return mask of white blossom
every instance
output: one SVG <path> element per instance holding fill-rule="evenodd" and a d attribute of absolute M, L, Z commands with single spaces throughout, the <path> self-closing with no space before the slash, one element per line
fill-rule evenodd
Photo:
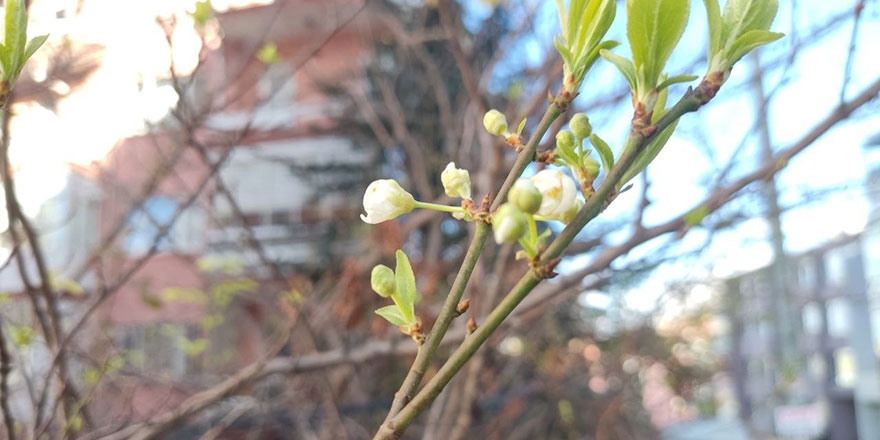
<path fill-rule="evenodd" d="M 373 181 L 367 188 L 363 200 L 363 204 L 366 215 L 361 214 L 361 219 L 365 222 L 371 224 L 377 224 L 394 218 L 400 215 L 405 214 L 413 210 L 415 203 L 413 196 L 402 188 L 395 180 L 391 179 Z"/>
<path fill-rule="evenodd" d="M 561 171 L 555 170 L 542 170 L 530 179 L 542 195 L 542 202 L 536 214 L 550 219 L 563 220 L 567 214 L 575 204 L 577 199 L 577 187 L 574 181 L 568 175 Z"/>
<path fill-rule="evenodd" d="M 471 184 L 468 170 L 456 168 L 455 163 L 451 161 L 441 174 L 441 179 L 446 195 L 454 198 L 459 197 L 465 199 L 471 199 Z"/>

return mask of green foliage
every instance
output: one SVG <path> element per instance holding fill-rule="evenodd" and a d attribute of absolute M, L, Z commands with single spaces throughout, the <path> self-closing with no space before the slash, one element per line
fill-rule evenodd
<path fill-rule="evenodd" d="M 649 164 L 653 161 L 666 144 L 671 137 L 677 125 L 678 121 L 676 121 L 652 137 L 641 153 L 640 153 L 619 182 L 617 187 L 620 188 L 639 174 L 646 169 Z M 662 89 L 659 93 L 652 112 L 652 118 L 651 122 L 655 123 L 668 111 L 665 107 L 668 99 L 668 89 Z"/>
<path fill-rule="evenodd" d="M 698 77 L 687 75 L 680 75 L 667 79 L 663 73 L 665 65 L 681 38 L 687 24 L 690 4 L 689 0 L 627 0 L 627 12 L 628 16 L 627 35 L 631 46 L 633 62 L 607 50 L 600 50 L 600 55 L 615 66 L 621 73 L 628 83 L 636 100 L 648 109 L 653 108 L 657 95 L 672 84 L 691 81 Z"/>
<path fill-rule="evenodd" d="M 573 92 L 578 89 L 586 73 L 598 58 L 600 49 L 608 49 L 617 45 L 616 42 L 601 42 L 615 18 L 616 4 L 615 0 L 572 0 L 567 10 L 563 0 L 555 0 L 562 33 L 555 39 L 554 44 L 564 61 L 564 70 L 566 86 L 571 86 Z"/>
<path fill-rule="evenodd" d="M 375 313 L 381 316 L 391 323 L 398 326 L 402 326 L 415 324 L 418 320 L 415 316 L 414 308 L 419 296 L 417 292 L 415 276 L 409 260 L 405 253 L 401 250 L 396 251 L 396 266 L 394 272 L 395 290 L 390 296 L 395 305 L 386 306 L 376 310 Z"/>
<path fill-rule="evenodd" d="M 82 295 L 84 291 L 81 285 L 74 280 L 67 278 L 60 278 L 55 274 L 50 274 L 50 284 L 53 291 L 57 291 L 64 292 L 75 295 Z"/>
<path fill-rule="evenodd" d="M 242 293 L 256 291 L 259 286 L 257 282 L 251 279 L 245 278 L 226 280 L 219 283 L 211 288 L 211 296 L 216 306 L 222 309 L 227 307 L 235 297 Z"/>
<path fill-rule="evenodd" d="M 277 46 L 273 43 L 267 43 L 259 49 L 256 55 L 259 60 L 266 65 L 274 64 L 281 61 L 281 58 Z"/>
<path fill-rule="evenodd" d="M 213 18 L 214 11 L 210 0 L 203 0 L 196 2 L 194 11 L 190 14 L 198 27 L 204 27 L 209 20 Z"/>
<path fill-rule="evenodd" d="M 186 288 L 173 287 L 162 290 L 161 299 L 171 302 L 176 302 L 198 304 L 203 304 L 208 302 L 208 297 L 202 290 L 193 288 Z"/>
<path fill-rule="evenodd" d="M 217 327 L 223 323 L 225 319 L 223 315 L 218 313 L 214 313 L 205 317 L 200 321 L 200 325 L 205 332 L 209 331 Z"/>
<path fill-rule="evenodd" d="M 728 72 L 731 67 L 745 55 L 759 46 L 767 44 L 782 38 L 783 34 L 768 31 L 778 11 L 778 0 L 728 0 L 722 16 L 718 0 L 703 0 L 706 7 L 710 38 L 709 51 L 709 72 Z"/>
<path fill-rule="evenodd" d="M 690 0 L 627 0 L 628 21 L 627 26 L 627 34 L 631 47 L 639 91 L 645 92 L 656 87 L 666 63 L 680 39 L 687 24 L 689 14 Z"/>
<path fill-rule="evenodd" d="M 210 343 L 208 339 L 204 338 L 199 338 L 191 340 L 182 336 L 177 342 L 179 346 L 186 356 L 191 357 L 195 357 L 202 353 L 209 347 Z"/>
<path fill-rule="evenodd" d="M 605 59 L 613 64 L 622 74 L 630 86 L 632 90 L 637 90 L 637 80 L 635 67 L 631 61 L 608 50 L 600 50 L 600 55 Z"/>
<path fill-rule="evenodd" d="M 48 35 L 38 36 L 27 42 L 27 12 L 23 0 L 6 0 L 6 11 L 4 37 L 4 42 L 0 46 L 0 68 L 2 68 L 2 81 L 8 84 L 5 86 L 10 88 L 17 79 L 25 63 L 47 40 Z"/>
<path fill-rule="evenodd" d="M 375 313 L 381 316 L 386 319 L 390 323 L 398 326 L 402 326 L 407 324 L 408 322 L 407 318 L 403 315 L 400 309 L 397 305 L 389 305 L 376 310 Z"/>
<path fill-rule="evenodd" d="M 401 250 L 397 250 L 396 255 L 396 262 L 395 273 L 397 285 L 396 292 L 392 297 L 400 309 L 407 322 L 412 322 L 414 315 L 414 308 L 416 296 L 416 282 L 413 270 L 409 260 L 405 253 Z"/>
<path fill-rule="evenodd" d="M 702 223 L 702 222 L 709 213 L 708 207 L 704 205 L 701 205 L 696 208 L 685 214 L 684 219 L 686 226 L 696 226 Z"/>
<path fill-rule="evenodd" d="M 591 143 L 597 151 L 601 159 L 603 166 L 607 172 L 613 168 L 615 161 L 613 153 L 607 143 L 596 134 L 592 133 L 589 138 Z"/>
<path fill-rule="evenodd" d="M 17 347 L 24 348 L 30 346 L 34 341 L 36 337 L 36 332 L 32 327 L 25 325 L 18 325 L 12 327 L 10 334 L 13 342 Z"/>

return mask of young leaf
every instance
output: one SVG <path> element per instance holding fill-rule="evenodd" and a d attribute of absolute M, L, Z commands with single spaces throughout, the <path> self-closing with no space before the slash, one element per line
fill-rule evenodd
<path fill-rule="evenodd" d="M 405 317 L 407 322 L 412 321 L 414 314 L 414 306 L 416 295 L 416 283 L 414 274 L 409 260 L 405 253 L 401 250 L 397 250 L 396 255 L 396 266 L 395 271 L 397 286 L 397 291 L 392 297 L 397 303 Z"/>
<path fill-rule="evenodd" d="M 632 62 L 629 60 L 613 53 L 608 50 L 602 49 L 599 52 L 602 57 L 616 66 L 626 79 L 632 89 L 636 90 L 636 75 L 635 68 Z"/>
<path fill-rule="evenodd" d="M 517 132 L 518 135 L 521 135 L 526 124 L 527 120 L 527 118 L 523 118 L 518 127 Z"/>
<path fill-rule="evenodd" d="M 382 317 L 392 324 L 398 326 L 407 325 L 408 321 L 404 316 L 400 310 L 396 305 L 389 305 L 375 310 L 376 314 Z"/>
<path fill-rule="evenodd" d="M 722 18 L 724 31 L 723 32 L 722 39 L 724 46 L 729 47 L 737 40 L 750 31 L 757 30 L 768 30 L 775 18 L 778 8 L 778 0 L 728 0 L 725 6 L 724 14 Z"/>
<path fill-rule="evenodd" d="M 661 84 L 657 86 L 657 89 L 661 91 L 665 89 L 674 84 L 694 81 L 700 77 L 693 75 L 679 75 L 674 77 L 664 80 Z"/>
<path fill-rule="evenodd" d="M 628 14 L 627 35 L 631 45 L 636 72 L 644 68 L 645 86 L 653 88 L 673 50 L 679 41 L 687 24 L 689 13 L 689 0 L 627 0 Z"/>
<path fill-rule="evenodd" d="M 748 53 L 758 47 L 772 42 L 782 38 L 785 34 L 761 30 L 753 30 L 747 32 L 735 41 L 727 50 L 726 57 L 731 64 L 735 63 Z"/>
<path fill-rule="evenodd" d="M 705 7 L 707 12 L 708 24 L 710 40 L 709 47 L 710 56 L 718 52 L 721 47 L 723 29 L 722 18 L 719 5 L 718 0 L 704 0 Z"/>
<path fill-rule="evenodd" d="M 700 224 L 705 218 L 708 214 L 708 207 L 704 205 L 701 205 L 696 208 L 685 214 L 684 219 L 686 226 L 695 226 Z"/>
<path fill-rule="evenodd" d="M 634 162 L 626 172 L 618 184 L 618 187 L 620 187 L 646 169 L 649 164 L 653 161 L 668 141 L 673 133 L 678 121 L 672 124 L 662 131 L 654 135 L 650 140 L 644 151 L 640 153 Z"/>
<path fill-rule="evenodd" d="M 591 143 L 596 149 L 602 161 L 606 173 L 610 172 L 614 165 L 614 158 L 613 153 L 607 143 L 594 133 L 592 133 L 589 138 Z"/>
<path fill-rule="evenodd" d="M 22 62 L 22 67 L 26 61 L 44 44 L 48 37 L 48 34 L 44 35 L 38 36 L 30 40 L 27 44 Z"/>
<path fill-rule="evenodd" d="M 9 80 L 14 72 L 20 70 L 21 60 L 21 56 L 24 51 L 26 34 L 27 18 L 27 13 L 21 0 L 6 0 L 5 35 L 4 43 L 7 49 L 10 61 L 4 74 Z"/>

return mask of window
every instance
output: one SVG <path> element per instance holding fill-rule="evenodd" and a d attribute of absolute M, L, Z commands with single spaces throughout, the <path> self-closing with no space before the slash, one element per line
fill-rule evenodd
<path fill-rule="evenodd" d="M 149 251 L 165 226 L 173 219 L 179 207 L 179 203 L 171 197 L 155 196 L 148 199 L 139 211 L 132 213 L 127 220 L 128 233 L 125 238 L 124 246 L 127 252 L 132 255 L 140 255 Z M 191 205 L 176 219 L 171 231 L 158 241 L 158 251 L 194 252 L 200 249 L 202 245 L 203 217 L 201 211 L 197 208 Z"/>
<path fill-rule="evenodd" d="M 295 85 L 292 68 L 288 63 L 280 62 L 268 66 L 258 81 L 258 92 L 262 108 L 276 108 L 287 107 L 293 104 Z"/>

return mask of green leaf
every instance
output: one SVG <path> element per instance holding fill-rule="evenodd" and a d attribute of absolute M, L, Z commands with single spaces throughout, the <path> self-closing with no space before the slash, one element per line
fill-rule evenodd
<path fill-rule="evenodd" d="M 405 253 L 401 250 L 397 250 L 396 255 L 396 262 L 395 273 L 397 285 L 397 290 L 392 297 L 400 308 L 407 322 L 412 322 L 414 315 L 414 307 L 416 295 L 416 280 L 409 260 Z"/>
<path fill-rule="evenodd" d="M 270 65 L 278 62 L 282 60 L 281 59 L 277 46 L 273 43 L 267 43 L 259 49 L 256 55 L 259 60 L 266 65 Z"/>
<path fill-rule="evenodd" d="M 376 314 L 382 317 L 392 324 L 399 326 L 407 325 L 408 321 L 399 308 L 395 305 L 389 305 L 375 310 Z"/>
<path fill-rule="evenodd" d="M 10 61 L 9 54 L 6 46 L 0 43 L 0 67 L 2 67 L 2 70 L 0 70 L 0 73 L 5 74 L 6 70 L 7 72 Z"/>
<path fill-rule="evenodd" d="M 602 57 L 613 64 L 624 75 L 632 90 L 636 90 L 636 74 L 634 65 L 631 61 L 616 54 L 608 50 L 602 49 L 599 52 Z"/>
<path fill-rule="evenodd" d="M 24 325 L 21 325 L 12 327 L 10 335 L 15 345 L 21 348 L 27 347 L 32 344 L 36 337 L 36 333 L 32 327 Z"/>
<path fill-rule="evenodd" d="M 210 0 L 204 0 L 196 2 L 194 12 L 190 14 L 197 26 L 204 27 L 207 23 L 213 16 L 213 9 Z"/>
<path fill-rule="evenodd" d="M 573 23 L 577 30 L 577 36 L 574 48 L 576 56 L 581 57 L 593 51 L 607 31 L 614 19 L 616 11 L 616 4 L 615 0 L 591 0 L 588 2 L 585 0 L 577 1 L 573 0 L 570 12 L 569 20 L 573 22 L 573 18 L 580 19 Z M 574 13 L 575 5 L 579 8 L 577 17 Z"/>
<path fill-rule="evenodd" d="M 628 16 L 627 33 L 632 50 L 634 66 L 637 72 L 644 68 L 644 86 L 653 89 L 667 61 L 682 35 L 687 24 L 689 13 L 689 0 L 627 0 L 627 7 Z"/>
<path fill-rule="evenodd" d="M 709 36 L 710 36 L 709 49 L 710 58 L 720 50 L 723 30 L 722 18 L 719 5 L 718 0 L 703 0 L 707 13 Z"/>
<path fill-rule="evenodd" d="M 574 66 L 574 60 L 571 53 L 565 45 L 563 41 L 558 38 L 554 38 L 554 45 L 562 58 L 566 66 Z"/>
<path fill-rule="evenodd" d="M 769 29 L 775 18 L 778 8 L 778 0 L 728 0 L 725 6 L 724 13 L 722 20 L 723 24 L 722 41 L 725 47 L 730 47 L 735 41 L 739 39 L 750 31 L 759 30 L 765 31 Z"/>
<path fill-rule="evenodd" d="M 657 86 L 657 89 L 661 91 L 666 89 L 670 86 L 674 84 L 694 81 L 700 77 L 693 75 L 679 75 L 668 79 L 664 80 L 661 84 Z"/>
<path fill-rule="evenodd" d="M 761 30 L 753 30 L 747 32 L 735 41 L 727 50 L 725 56 L 731 65 L 735 63 L 748 53 L 758 47 L 775 41 L 783 37 L 785 34 Z"/>
<path fill-rule="evenodd" d="M 22 64 L 21 59 L 24 52 L 26 38 L 27 18 L 27 12 L 23 4 L 23 0 L 6 0 L 5 32 L 4 45 L 6 46 L 8 58 L 7 69 L 3 73 L 6 80 L 14 80 L 14 74 L 20 70 Z"/>
<path fill-rule="evenodd" d="M 696 208 L 688 212 L 684 217 L 685 224 L 688 226 L 695 226 L 700 224 L 705 218 L 709 213 L 707 206 L 701 205 Z"/>
<path fill-rule="evenodd" d="M 194 340 L 190 340 L 186 338 L 182 338 L 178 343 L 179 343 L 181 349 L 187 357 L 195 357 L 202 353 L 208 348 L 210 343 L 208 339 L 204 338 L 199 338 Z"/>
<path fill-rule="evenodd" d="M 27 44 L 24 55 L 22 65 L 44 44 L 48 37 L 48 34 L 44 35 L 38 36 L 30 40 Z"/>
<path fill-rule="evenodd" d="M 607 143 L 596 134 L 592 133 L 589 138 L 591 143 L 596 149 L 602 161 L 606 173 L 610 172 L 614 165 L 614 158 L 613 153 Z"/>
<path fill-rule="evenodd" d="M 622 186 L 647 168 L 648 165 L 653 161 L 669 140 L 674 131 L 678 121 L 676 121 L 661 132 L 654 135 L 650 140 L 648 144 L 645 148 L 638 156 L 618 184 L 618 188 Z"/>
<path fill-rule="evenodd" d="M 555 0 L 559 20 L 563 38 L 564 40 L 568 40 L 568 25 L 567 10 L 565 4 L 563 0 Z"/>
<path fill-rule="evenodd" d="M 518 127 L 517 132 L 518 135 L 521 135 L 523 131 L 527 121 L 527 118 L 523 118 Z"/>

